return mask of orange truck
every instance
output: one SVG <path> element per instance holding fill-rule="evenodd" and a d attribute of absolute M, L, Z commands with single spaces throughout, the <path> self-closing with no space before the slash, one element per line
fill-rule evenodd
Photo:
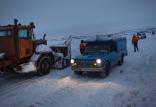
<path fill-rule="evenodd" d="M 66 59 L 65 60 L 66 56 L 70 56 L 70 51 L 66 51 L 69 50 L 70 50 L 70 45 L 69 45 L 71 41 L 70 40 L 69 44 L 62 47 L 63 51 L 59 51 L 59 53 L 54 51 L 53 50 L 54 47 L 52 45 L 51 47 L 47 45 L 47 41 L 44 35 L 43 39 L 35 39 L 33 30 L 35 27 L 34 23 L 32 22 L 28 25 L 21 25 L 16 18 L 13 25 L 1 26 L 0 27 L 0 71 L 3 73 L 10 71 L 22 72 L 22 68 L 24 64 L 25 65 L 30 64 L 30 62 L 35 66 L 36 70 L 35 70 L 39 75 L 43 75 L 48 74 L 51 68 L 54 67 L 55 63 L 58 62 L 62 62 L 60 63 L 64 65 L 62 66 L 66 66 L 70 59 L 70 57 Z"/>

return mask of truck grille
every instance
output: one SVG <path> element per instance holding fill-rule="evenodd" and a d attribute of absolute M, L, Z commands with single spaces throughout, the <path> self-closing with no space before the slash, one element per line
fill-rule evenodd
<path fill-rule="evenodd" d="M 77 60 L 75 61 L 77 65 L 77 67 L 81 67 L 84 68 L 82 67 L 86 68 L 95 67 L 94 62 L 95 64 L 95 61 L 85 60 Z"/>

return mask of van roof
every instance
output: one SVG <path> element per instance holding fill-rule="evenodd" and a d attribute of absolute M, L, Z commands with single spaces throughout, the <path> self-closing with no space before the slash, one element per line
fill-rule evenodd
<path fill-rule="evenodd" d="M 126 40 L 126 37 L 113 37 L 112 35 L 112 37 L 98 38 L 96 38 L 84 41 L 87 43 L 92 44 L 101 43 L 99 44 L 111 43 L 122 40 Z"/>

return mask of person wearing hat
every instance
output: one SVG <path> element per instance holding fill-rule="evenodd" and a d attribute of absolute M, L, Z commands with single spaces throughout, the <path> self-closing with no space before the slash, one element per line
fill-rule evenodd
<path fill-rule="evenodd" d="M 138 47 L 138 43 L 139 37 L 135 35 L 133 35 L 132 38 L 132 43 L 134 47 L 134 52 L 138 51 L 139 50 Z"/>

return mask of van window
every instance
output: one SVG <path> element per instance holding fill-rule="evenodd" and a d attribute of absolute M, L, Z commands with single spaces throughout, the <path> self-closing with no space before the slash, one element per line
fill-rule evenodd
<path fill-rule="evenodd" d="M 86 53 L 91 52 L 107 52 L 111 51 L 111 46 L 109 45 L 94 45 L 92 46 L 87 46 L 85 50 L 85 52 L 88 52 Z"/>

